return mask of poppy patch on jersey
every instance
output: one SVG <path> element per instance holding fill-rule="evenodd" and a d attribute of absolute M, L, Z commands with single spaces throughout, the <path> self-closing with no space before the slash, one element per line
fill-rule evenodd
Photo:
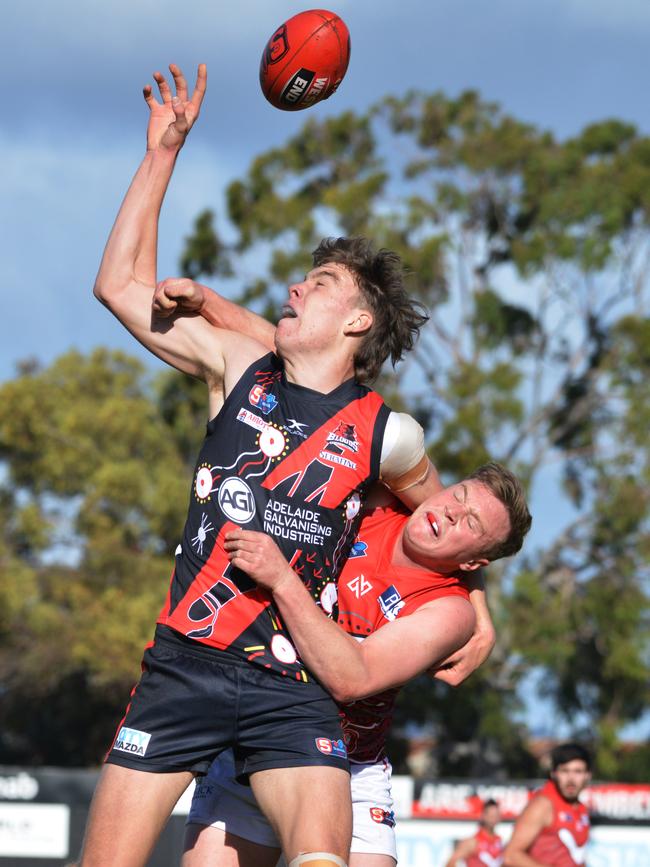
<path fill-rule="evenodd" d="M 151 737 L 151 734 L 137 730 L 122 726 L 118 734 L 113 749 L 144 757 Z"/>
<path fill-rule="evenodd" d="M 396 823 L 395 817 L 393 811 L 387 811 L 380 807 L 371 807 L 369 810 L 371 818 L 373 821 L 379 824 L 384 824 L 391 828 L 395 827 Z"/>
<path fill-rule="evenodd" d="M 331 755 L 343 758 L 347 758 L 347 750 L 343 739 L 339 739 L 335 741 L 322 737 L 315 739 L 315 743 L 318 750 L 325 755 Z"/>
<path fill-rule="evenodd" d="M 247 483 L 239 477 L 231 476 L 221 483 L 218 493 L 218 503 L 223 513 L 232 521 L 237 524 L 244 524 L 249 522 L 255 514 L 256 510 L 253 494 Z"/>
<path fill-rule="evenodd" d="M 254 406 L 258 407 L 265 415 L 270 413 L 278 404 L 278 399 L 271 393 L 265 391 L 263 386 L 259 384 L 255 384 L 251 389 L 249 393 L 249 402 Z"/>

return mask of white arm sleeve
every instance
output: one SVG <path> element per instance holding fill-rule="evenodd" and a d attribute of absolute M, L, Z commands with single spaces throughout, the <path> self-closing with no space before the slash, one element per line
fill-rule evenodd
<path fill-rule="evenodd" d="M 426 475 L 425 462 L 428 467 L 424 446 L 424 433 L 422 428 L 409 414 L 391 412 L 386 424 L 382 446 L 380 468 L 380 478 L 394 490 L 392 483 L 398 484 L 407 473 L 415 470 L 415 476 L 412 480 L 408 480 L 408 486 L 422 480 L 417 476 Z M 423 466 L 419 474 L 417 468 Z"/>

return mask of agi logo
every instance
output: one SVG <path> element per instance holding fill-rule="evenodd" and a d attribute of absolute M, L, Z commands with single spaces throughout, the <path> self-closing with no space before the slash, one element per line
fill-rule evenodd
<path fill-rule="evenodd" d="M 247 483 L 238 477 L 229 477 L 222 482 L 218 494 L 218 502 L 221 509 L 228 518 L 235 523 L 242 524 L 248 523 L 254 517 L 256 509 L 253 494 Z"/>

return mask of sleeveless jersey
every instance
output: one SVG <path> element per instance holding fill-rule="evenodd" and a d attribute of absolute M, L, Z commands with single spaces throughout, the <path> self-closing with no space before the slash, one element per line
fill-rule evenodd
<path fill-rule="evenodd" d="M 228 396 L 219 414 L 209 422 L 194 474 L 189 509 L 182 540 L 178 547 L 169 592 L 157 622 L 204 646 L 304 682 L 309 679 L 268 592 L 258 587 L 242 570 L 231 567 L 223 544 L 226 532 L 237 527 L 269 533 L 316 600 L 329 614 L 336 598 L 336 581 L 357 529 L 360 507 L 367 486 L 378 477 L 383 433 L 389 411 L 377 394 L 351 380 L 326 395 L 286 381 L 281 361 L 272 352 L 249 367 Z"/>
<path fill-rule="evenodd" d="M 489 832 L 484 828 L 480 828 L 475 836 L 477 846 L 474 853 L 465 859 L 466 863 L 466 867 L 500 867 L 503 862 L 503 843 L 500 836 Z"/>
<path fill-rule="evenodd" d="M 386 508 L 376 508 L 363 517 L 359 536 L 355 542 L 339 579 L 338 592 L 338 623 L 348 633 L 360 640 L 396 618 L 409 615 L 426 602 L 448 595 L 470 596 L 462 581 L 462 574 L 441 574 L 418 568 L 392 565 L 393 547 L 411 513 L 395 500 Z M 399 690 L 397 686 L 376 695 L 341 705 L 342 722 L 349 760 L 356 763 L 376 762 L 385 755 L 385 738 L 392 721 L 395 700 Z"/>
<path fill-rule="evenodd" d="M 590 825 L 588 811 L 581 802 L 568 802 L 562 797 L 553 781 L 549 780 L 536 794 L 536 797 L 540 795 L 550 799 L 553 809 L 553 817 L 551 825 L 543 829 L 528 850 L 529 856 L 550 867 L 580 867 L 585 864 L 587 843 Z"/>

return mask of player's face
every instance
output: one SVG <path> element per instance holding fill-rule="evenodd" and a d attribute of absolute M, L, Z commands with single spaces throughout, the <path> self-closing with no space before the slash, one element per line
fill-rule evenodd
<path fill-rule="evenodd" d="M 281 355 L 298 350 L 313 352 L 323 349 L 334 349 L 345 344 L 346 336 L 365 324 L 369 328 L 371 320 L 361 301 L 360 293 L 353 274 L 341 263 L 327 263 L 310 271 L 302 282 L 291 285 L 288 290 L 288 301 L 282 306 L 281 316 L 276 331 L 276 345 Z"/>
<path fill-rule="evenodd" d="M 466 480 L 441 491 L 426 500 L 413 514 L 406 524 L 403 535 L 403 551 L 414 561 L 438 571 L 450 571 L 458 568 L 470 570 L 487 564 L 487 560 L 482 554 L 493 544 L 506 538 L 510 528 L 509 517 L 505 506 L 487 487 L 475 480 Z"/>
<path fill-rule="evenodd" d="M 485 828 L 492 832 L 501 819 L 500 811 L 498 806 L 489 806 L 484 809 L 482 815 L 482 822 Z"/>
<path fill-rule="evenodd" d="M 588 783 L 591 777 L 590 773 L 585 762 L 580 759 L 575 759 L 563 764 L 558 765 L 556 769 L 551 773 L 551 777 L 560 793 L 567 801 L 576 801 L 580 793 Z"/>

